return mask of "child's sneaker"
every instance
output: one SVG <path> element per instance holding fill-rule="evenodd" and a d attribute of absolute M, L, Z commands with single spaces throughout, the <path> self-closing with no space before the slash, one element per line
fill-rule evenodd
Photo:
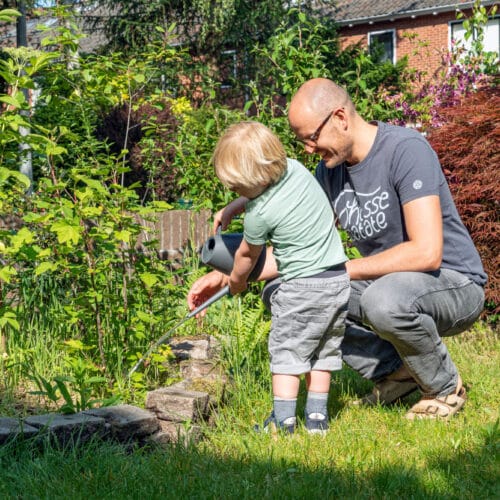
<path fill-rule="evenodd" d="M 328 431 L 328 427 L 329 427 L 327 418 L 324 414 L 320 413 L 311 413 L 306 415 L 306 424 L 305 422 L 306 429 L 309 434 L 320 434 L 324 435 Z"/>
<path fill-rule="evenodd" d="M 264 422 L 262 426 L 256 425 L 254 427 L 255 432 L 266 432 L 277 433 L 278 430 L 280 430 L 287 434 L 293 434 L 295 430 L 296 426 L 296 417 L 290 417 L 281 422 L 278 422 L 275 416 L 273 411 L 270 415 Z"/>

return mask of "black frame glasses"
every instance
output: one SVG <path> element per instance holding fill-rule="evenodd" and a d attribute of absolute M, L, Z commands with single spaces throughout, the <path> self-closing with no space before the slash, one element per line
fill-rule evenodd
<path fill-rule="evenodd" d="M 321 123 L 317 129 L 316 128 L 315 132 L 305 139 L 304 140 L 303 142 L 311 142 L 315 144 L 316 144 L 318 140 L 322 130 L 335 111 L 336 110 L 332 110 L 328 115 Z"/>

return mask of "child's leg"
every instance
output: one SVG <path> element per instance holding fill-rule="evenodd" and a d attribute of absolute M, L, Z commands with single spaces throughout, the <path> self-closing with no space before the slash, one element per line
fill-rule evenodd
<path fill-rule="evenodd" d="M 296 411 L 297 397 L 299 389 L 300 380 L 299 376 L 295 375 L 273 374 L 272 379 L 274 402 L 273 406 L 274 416 L 279 423 L 295 424 L 296 417 L 295 415 Z"/>
<path fill-rule="evenodd" d="M 320 393 L 328 393 L 330 388 L 331 376 L 331 372 L 323 370 L 313 370 L 305 375 L 306 383 L 307 390 L 310 391 Z"/>
<path fill-rule="evenodd" d="M 327 409 L 331 375 L 329 371 L 317 370 L 313 370 L 306 375 L 307 397 L 305 410 L 306 420 L 306 427 L 309 432 L 313 432 L 322 433 L 326 431 L 328 427 L 328 409 Z"/>

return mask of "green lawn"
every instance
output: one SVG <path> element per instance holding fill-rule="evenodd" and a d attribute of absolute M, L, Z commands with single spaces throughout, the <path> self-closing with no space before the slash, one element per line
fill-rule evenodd
<path fill-rule="evenodd" d="M 409 398 L 404 404 L 390 408 L 361 408 L 350 403 L 371 388 L 369 384 L 347 369 L 336 375 L 331 394 L 331 430 L 325 437 L 308 435 L 302 430 L 290 437 L 254 434 L 252 425 L 263 420 L 270 408 L 269 383 L 264 363 L 250 372 L 237 374 L 234 388 L 225 407 L 221 410 L 214 427 L 206 430 L 206 438 L 196 445 L 130 451 L 116 445 L 95 443 L 76 450 L 36 449 L 29 443 L 1 447 L 0 498 L 278 498 L 421 498 L 500 499 L 499 424 L 500 397 L 496 392 L 500 362 L 500 344 L 497 335 L 480 325 L 475 330 L 446 341 L 468 389 L 469 399 L 464 411 L 450 423 L 429 421 L 410 422 L 401 417 L 417 395 Z"/>

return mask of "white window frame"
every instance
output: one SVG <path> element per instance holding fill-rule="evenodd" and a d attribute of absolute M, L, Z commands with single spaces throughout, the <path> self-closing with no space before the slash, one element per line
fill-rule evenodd
<path fill-rule="evenodd" d="M 395 64 L 397 60 L 396 48 L 396 30 L 394 29 L 388 29 L 384 30 L 374 31 L 368 32 L 368 46 L 370 50 L 371 44 L 371 40 L 372 36 L 390 33 L 392 34 L 392 38 L 393 52 L 392 63 Z"/>
<path fill-rule="evenodd" d="M 459 25 L 463 25 L 463 21 L 459 20 L 455 20 L 448 23 L 448 47 L 451 52 L 452 47 L 453 31 L 453 26 Z M 497 48 L 497 52 L 500 56 L 500 16 L 495 16 L 488 19 L 488 22 L 496 20 L 499 25 L 498 29 L 499 31 L 499 38 Z M 462 38 L 463 46 L 467 49 L 470 43 L 469 41 L 464 41 L 466 40 Z"/>

